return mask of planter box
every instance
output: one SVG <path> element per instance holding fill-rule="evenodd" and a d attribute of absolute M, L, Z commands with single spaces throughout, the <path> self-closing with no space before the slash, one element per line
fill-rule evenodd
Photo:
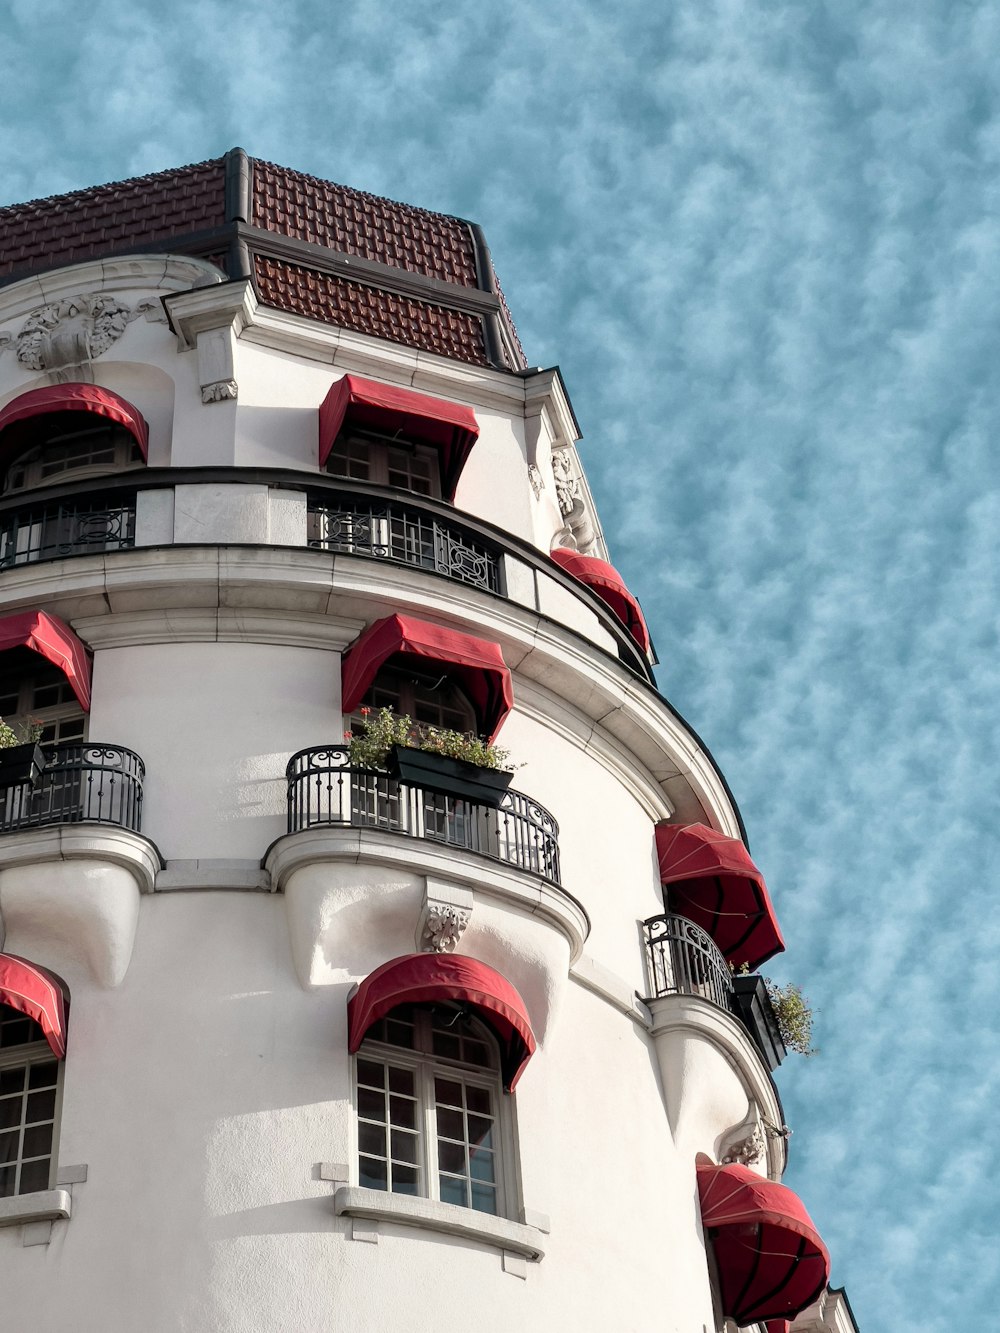
<path fill-rule="evenodd" d="M 756 974 L 734 976 L 732 1002 L 734 1011 L 744 1024 L 761 1053 L 769 1069 L 772 1073 L 783 1061 L 786 1050 L 763 978 Z"/>
<path fill-rule="evenodd" d="M 387 761 L 389 772 L 404 782 L 424 789 L 467 800 L 491 808 L 497 808 L 513 777 L 510 771 L 487 768 L 432 752 L 399 745 L 390 748 Z"/>
<path fill-rule="evenodd" d="M 29 742 L 16 746 L 0 749 L 0 787 L 11 787 L 28 783 L 33 789 L 46 763 L 45 753 L 37 743 Z"/>

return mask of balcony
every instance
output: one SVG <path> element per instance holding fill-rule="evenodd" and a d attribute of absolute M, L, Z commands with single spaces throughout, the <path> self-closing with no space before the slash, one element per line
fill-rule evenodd
<path fill-rule="evenodd" d="M 408 503 L 309 490 L 308 495 L 308 545 L 314 548 L 387 560 L 436 573 L 475 588 L 502 595 L 504 591 L 500 552 L 486 545 L 465 527 L 446 521 L 427 510 Z"/>
<path fill-rule="evenodd" d="M 47 762 L 34 787 L 25 783 L 0 789 L 0 834 L 55 825 L 86 823 L 110 825 L 136 833 L 140 832 L 144 763 L 136 753 L 119 746 L 77 742 L 57 745 L 48 751 Z"/>
<path fill-rule="evenodd" d="M 743 1023 L 770 1071 L 778 1067 L 784 1057 L 785 1049 L 763 979 L 755 974 L 734 976 L 721 952 L 706 931 L 685 917 L 666 914 L 643 922 L 643 930 L 651 997 L 658 998 L 674 994 L 699 996 L 731 1012 Z"/>
<path fill-rule="evenodd" d="M 301 751 L 292 756 L 286 770 L 288 797 L 288 833 L 319 827 L 346 827 L 376 829 L 441 843 L 500 861 L 560 885 L 558 824 L 547 810 L 522 792 L 506 791 L 497 810 L 467 799 L 436 793 L 373 769 L 349 766 L 347 746 L 326 746 Z"/>
<path fill-rule="evenodd" d="M 65 495 L 47 500 L 33 502 L 24 494 L 15 501 L 7 500 L 0 504 L 0 570 L 68 556 L 83 555 L 130 549 L 135 543 L 136 491 Z"/>

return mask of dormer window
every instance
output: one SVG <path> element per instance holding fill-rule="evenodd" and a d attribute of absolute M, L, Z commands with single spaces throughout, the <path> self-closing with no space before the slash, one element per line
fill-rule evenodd
<path fill-rule="evenodd" d="M 440 498 L 440 473 L 437 451 L 401 436 L 390 437 L 373 432 L 345 431 L 335 441 L 327 459 L 326 470 L 330 475 L 403 489 L 432 498 Z"/>
<path fill-rule="evenodd" d="M 140 466 L 147 459 L 148 427 L 139 410 L 114 392 L 93 384 L 70 383 L 31 390 L 8 402 L 0 411 L 0 468 L 3 472 L 3 493 L 13 493 L 56 483 L 68 477 L 75 479 Z"/>
<path fill-rule="evenodd" d="M 86 417 L 74 428 L 67 420 L 67 413 L 37 421 L 35 430 L 36 442 L 15 457 L 7 467 L 2 492 L 9 494 L 59 482 L 64 479 L 79 479 L 141 466 L 144 460 L 138 445 L 125 428 L 111 424 L 94 423 Z"/>
<path fill-rule="evenodd" d="M 333 384 L 319 411 L 319 467 L 335 475 L 370 481 L 453 502 L 457 484 L 480 431 L 473 410 L 467 406 L 347 374 Z"/>

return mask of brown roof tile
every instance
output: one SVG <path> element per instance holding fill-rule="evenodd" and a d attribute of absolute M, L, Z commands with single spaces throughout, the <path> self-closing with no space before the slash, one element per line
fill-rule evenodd
<path fill-rule="evenodd" d="M 398 268 L 464 286 L 477 287 L 476 254 L 469 225 L 458 219 L 391 201 L 254 159 L 253 164 L 253 225 Z"/>
<path fill-rule="evenodd" d="M 334 325 L 478 365 L 488 365 L 481 319 L 472 315 L 256 255 L 255 268 L 259 297 L 264 304 Z"/>
<path fill-rule="evenodd" d="M 157 242 L 224 223 L 224 162 L 220 159 L 0 209 L 0 276 L 75 263 L 119 249 L 135 249 L 141 242 Z"/>

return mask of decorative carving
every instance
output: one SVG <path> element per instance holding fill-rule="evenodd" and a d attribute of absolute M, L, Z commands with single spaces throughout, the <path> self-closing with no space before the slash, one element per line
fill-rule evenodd
<path fill-rule="evenodd" d="M 765 1124 L 755 1103 L 749 1102 L 747 1114 L 741 1122 L 729 1130 L 722 1138 L 719 1150 L 721 1163 L 751 1166 L 761 1162 L 766 1156 Z"/>
<path fill-rule="evenodd" d="M 140 311 L 134 311 L 111 294 L 83 293 L 40 307 L 31 311 L 16 338 L 16 353 L 19 363 L 28 370 L 48 372 L 56 382 L 78 379 L 92 380 L 91 362 L 109 349 L 121 336 L 129 322 L 139 317 Z"/>
<path fill-rule="evenodd" d="M 136 315 L 142 314 L 148 323 L 159 323 L 169 326 L 169 321 L 160 299 L 146 299 L 138 303 L 136 307 Z"/>
<path fill-rule="evenodd" d="M 552 465 L 558 505 L 566 521 L 565 533 L 568 529 L 570 540 L 561 537 L 561 543 L 578 549 L 581 553 L 589 554 L 596 545 L 597 535 L 582 494 L 573 452 L 569 446 L 552 450 Z"/>
<path fill-rule="evenodd" d="M 471 914 L 469 910 L 457 906 L 451 903 L 428 901 L 423 923 L 422 949 L 427 952 L 448 953 L 454 952 L 462 935 L 469 923 Z"/>
<path fill-rule="evenodd" d="M 201 394 L 203 404 L 223 401 L 238 398 L 238 385 L 234 379 L 225 379 L 201 385 Z"/>
<path fill-rule="evenodd" d="M 544 481 L 540 471 L 534 463 L 528 465 L 528 477 L 533 491 L 536 498 L 540 498 L 544 489 Z"/>

